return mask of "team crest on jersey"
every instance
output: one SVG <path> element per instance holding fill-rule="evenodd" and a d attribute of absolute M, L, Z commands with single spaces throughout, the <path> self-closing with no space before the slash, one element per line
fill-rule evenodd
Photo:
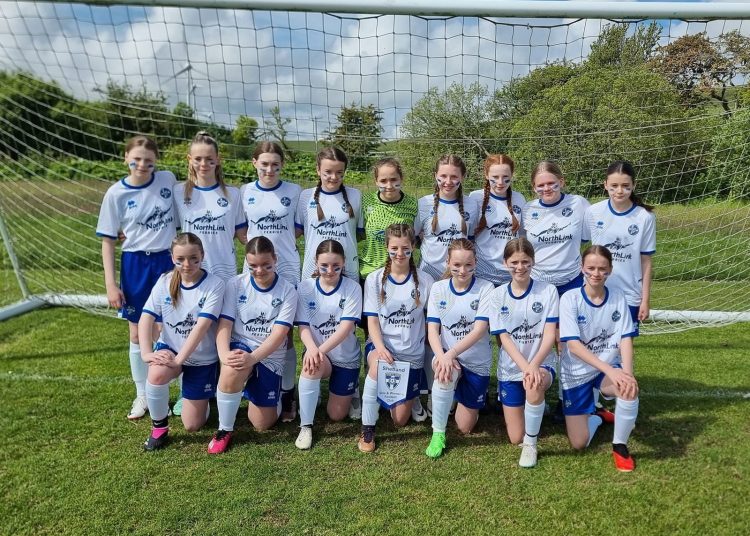
<path fill-rule="evenodd" d="M 621 316 L 621 313 L 617 310 L 615 310 L 612 314 L 611 319 L 612 317 L 612 320 L 616 322 L 616 321 L 620 320 Z"/>
<path fill-rule="evenodd" d="M 463 214 L 463 218 L 468 221 L 470 217 L 470 213 L 467 211 L 466 210 Z"/>
<path fill-rule="evenodd" d="M 164 303 L 169 305 L 170 304 L 172 303 L 172 300 L 170 296 L 166 296 L 164 300 Z"/>
<path fill-rule="evenodd" d="M 239 304 L 246 304 L 247 302 L 247 296 L 243 294 L 239 296 L 238 301 Z"/>
<path fill-rule="evenodd" d="M 203 308 L 204 304 L 205 304 L 206 298 L 204 295 L 203 297 L 201 297 L 198 303 L 198 307 L 201 308 Z"/>
<path fill-rule="evenodd" d="M 531 219 L 536 220 L 539 218 L 539 213 L 536 211 L 535 211 L 531 213 Z"/>
<path fill-rule="evenodd" d="M 579 324 L 584 324 L 586 321 L 586 317 L 583 315 L 579 315 L 577 318 L 578 325 Z"/>
<path fill-rule="evenodd" d="M 447 303 L 445 300 L 441 300 L 439 303 L 439 308 L 442 309 L 446 309 Z"/>
<path fill-rule="evenodd" d="M 349 208 L 349 204 L 345 202 L 344 201 L 341 206 L 343 212 L 348 212 Z"/>
<path fill-rule="evenodd" d="M 272 307 L 276 308 L 276 307 L 280 306 L 283 302 L 284 301 L 279 298 L 274 298 L 272 301 Z"/>
<path fill-rule="evenodd" d="M 420 295 L 419 290 L 415 288 L 411 290 L 411 298 L 416 300 Z"/>
<path fill-rule="evenodd" d="M 288 197 L 285 196 L 280 199 L 280 203 L 285 207 L 289 207 L 291 204 L 291 199 Z"/>
<path fill-rule="evenodd" d="M 341 298 L 338 305 L 340 309 L 343 309 L 345 305 L 346 301 L 346 298 Z"/>
<path fill-rule="evenodd" d="M 309 203 L 309 208 L 316 208 L 317 206 L 317 204 L 315 200 L 313 199 L 311 199 Z"/>
<path fill-rule="evenodd" d="M 170 189 L 165 187 L 160 190 L 160 196 L 165 199 L 170 199 L 172 194 Z"/>
<path fill-rule="evenodd" d="M 132 209 L 137 207 L 137 205 L 136 201 L 131 199 L 127 201 L 127 209 Z"/>
<path fill-rule="evenodd" d="M 393 373 L 386 373 L 385 378 L 386 376 L 386 385 L 390 390 L 394 390 L 401 382 L 401 373 L 391 372 Z"/>
<path fill-rule="evenodd" d="M 604 222 L 600 220 L 596 222 L 596 228 L 599 229 L 603 229 L 604 227 Z"/>
<path fill-rule="evenodd" d="M 539 313 L 542 311 L 542 303 L 537 301 L 532 304 L 532 310 L 533 312 L 538 314 Z"/>
<path fill-rule="evenodd" d="M 478 309 L 479 300 L 478 299 L 474 299 L 470 304 L 471 309 L 475 311 Z"/>
<path fill-rule="evenodd" d="M 376 241 L 380 243 L 384 243 L 385 241 L 385 231 L 383 230 L 379 230 L 375 232 L 374 237 Z"/>
<path fill-rule="evenodd" d="M 561 214 L 565 217 L 569 217 L 572 215 L 573 211 L 570 207 L 565 207 L 561 212 Z"/>
<path fill-rule="evenodd" d="M 639 231 L 639 227 L 635 224 L 633 224 L 628 227 L 628 233 L 632 236 L 636 235 Z"/>
<path fill-rule="evenodd" d="M 221 207 L 224 207 L 228 206 L 229 203 L 227 199 L 223 197 L 219 197 L 217 200 L 217 204 Z"/>
<path fill-rule="evenodd" d="M 247 198 L 247 204 L 250 205 L 254 205 L 256 200 L 255 197 L 251 196 Z"/>
<path fill-rule="evenodd" d="M 503 305 L 500 309 L 500 314 L 504 316 L 510 315 L 509 314 L 510 312 L 508 306 Z"/>
<path fill-rule="evenodd" d="M 520 216 L 521 213 L 521 208 L 517 205 L 513 205 L 513 212 Z"/>

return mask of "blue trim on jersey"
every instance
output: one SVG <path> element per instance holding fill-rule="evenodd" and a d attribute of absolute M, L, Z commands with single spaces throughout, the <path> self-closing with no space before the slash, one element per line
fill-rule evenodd
<path fill-rule="evenodd" d="M 388 275 L 388 281 L 396 285 L 402 285 L 406 283 L 410 280 L 411 276 L 411 272 L 412 271 L 408 272 L 407 276 L 402 282 L 398 282 L 393 279 L 391 274 Z"/>
<path fill-rule="evenodd" d="M 232 322 L 236 321 L 235 320 L 235 318 L 225 314 L 220 314 L 219 318 L 222 319 L 226 319 L 231 321 Z"/>
<path fill-rule="evenodd" d="M 329 192 L 325 191 L 322 187 L 319 189 L 320 193 L 327 195 L 335 195 L 341 193 L 342 189 L 343 191 L 344 186 L 343 185 L 339 187 L 339 189 L 333 192 Z"/>
<path fill-rule="evenodd" d="M 363 316 L 368 316 L 368 317 L 372 316 L 373 317 L 377 317 L 378 315 L 378 313 L 374 312 L 363 312 Z"/>
<path fill-rule="evenodd" d="M 194 185 L 193 188 L 200 191 L 211 191 L 216 189 L 220 186 L 219 185 L 218 181 L 215 185 L 207 187 L 201 187 L 197 185 Z"/>
<path fill-rule="evenodd" d="M 96 232 L 96 236 L 102 238 L 109 238 L 115 240 L 119 239 L 118 238 L 117 236 L 113 236 L 102 233 Z"/>
<path fill-rule="evenodd" d="M 452 281 L 452 277 L 449 281 L 449 288 L 451 292 L 455 295 L 460 296 L 462 296 L 468 293 L 472 288 L 476 281 L 476 276 L 472 276 L 472 278 L 471 282 L 465 291 L 461 292 L 457 292 L 454 287 Z"/>
<path fill-rule="evenodd" d="M 162 317 L 156 313 L 152 311 L 146 309 L 142 309 L 142 313 L 146 313 L 149 314 L 155 318 L 158 322 L 162 322 Z"/>
<path fill-rule="evenodd" d="M 475 321 L 484 321 L 489 322 L 489 318 L 488 317 L 480 316 L 476 316 L 475 319 Z"/>
<path fill-rule="evenodd" d="M 341 276 L 335 288 L 330 291 L 331 292 L 326 293 L 320 286 L 320 279 L 316 277 L 316 286 L 317 290 L 325 296 L 330 296 L 332 295 L 339 290 L 344 278 L 345 277 Z"/>
<path fill-rule="evenodd" d="M 257 180 L 252 183 L 257 189 L 261 191 L 268 192 L 276 190 L 282 186 L 283 182 L 283 181 L 279 179 L 278 183 L 274 186 L 270 188 L 266 188 L 260 185 L 260 181 L 258 180 Z"/>
<path fill-rule="evenodd" d="M 292 328 L 292 324 L 282 321 L 281 321 L 278 320 L 274 322 L 274 325 L 282 325 L 287 327 L 291 329 Z"/>
<path fill-rule="evenodd" d="M 345 320 L 349 321 L 353 321 L 358 326 L 361 320 L 360 318 L 348 317 L 340 317 L 339 321 L 345 321 Z"/>
<path fill-rule="evenodd" d="M 304 230 L 304 226 L 295 222 L 294 226 L 296 227 L 294 228 L 297 228 L 301 230 Z"/>
<path fill-rule="evenodd" d="M 548 323 L 559 323 L 559 317 L 548 317 L 545 322 Z"/>
<path fill-rule="evenodd" d="M 365 228 L 359 227 L 357 227 L 356 230 L 358 233 L 363 233 L 365 232 Z"/>
<path fill-rule="evenodd" d="M 630 208 L 623 212 L 617 212 L 614 208 L 611 203 L 611 199 L 607 199 L 607 205 L 611 213 L 616 216 L 623 216 L 627 215 L 637 208 L 638 204 L 637 206 L 634 202 Z"/>
<path fill-rule="evenodd" d="M 493 335 L 500 335 L 504 333 L 507 333 L 507 330 L 503 328 L 501 328 L 501 329 L 493 331 L 490 331 L 490 334 Z"/>
<path fill-rule="evenodd" d="M 531 291 L 534 283 L 534 279 L 530 279 L 529 285 L 522 295 L 518 296 L 515 296 L 512 291 L 511 282 L 509 282 L 507 286 L 508 290 L 508 293 L 510 297 L 516 300 L 520 300 L 525 298 Z"/>
<path fill-rule="evenodd" d="M 470 241 L 474 241 L 475 239 L 475 235 L 469 235 L 468 238 Z"/>
<path fill-rule="evenodd" d="M 507 201 L 508 197 L 504 197 L 496 195 L 490 192 L 490 197 L 493 199 L 503 201 Z"/>
<path fill-rule="evenodd" d="M 202 312 L 198 314 L 199 319 L 200 318 L 207 318 L 215 322 L 219 319 L 215 316 L 209 313 Z"/>
<path fill-rule="evenodd" d="M 633 338 L 638 336 L 640 334 L 636 331 L 634 331 L 629 333 L 621 335 L 621 339 L 626 338 Z"/>
<path fill-rule="evenodd" d="M 436 323 L 440 324 L 441 322 L 441 320 L 439 318 L 435 317 L 427 317 L 426 320 L 426 322 L 431 323 Z"/>
<path fill-rule="evenodd" d="M 601 304 L 596 305 L 590 301 L 585 291 L 583 286 L 580 287 L 583 298 L 586 303 L 590 306 L 596 308 L 600 308 L 606 304 L 608 300 L 609 294 L 609 290 L 605 285 L 605 295 L 603 300 Z"/>
<path fill-rule="evenodd" d="M 204 271 L 206 270 L 200 269 L 203 273 L 203 275 L 200 280 L 193 285 L 188 287 L 189 286 L 186 286 L 182 283 L 180 283 L 180 288 L 183 290 L 192 290 L 196 288 L 201 285 L 201 284 L 208 276 L 208 272 Z"/>
<path fill-rule="evenodd" d="M 271 291 L 275 286 L 279 279 L 279 275 L 275 272 L 273 282 L 270 286 L 265 289 L 258 287 L 252 275 L 250 279 L 251 285 L 256 291 L 263 293 Z"/>
<path fill-rule="evenodd" d="M 310 324 L 309 322 L 299 321 L 295 321 L 294 324 L 298 326 L 309 326 Z"/>
<path fill-rule="evenodd" d="M 235 225 L 235 230 L 237 230 L 248 227 L 248 223 L 246 220 L 245 222 L 237 225 Z"/>
<path fill-rule="evenodd" d="M 539 202 L 542 207 L 548 208 L 552 208 L 558 205 L 562 202 L 565 197 L 565 193 L 561 193 L 561 195 L 560 199 L 556 202 L 551 204 L 545 204 L 540 198 Z"/>
<path fill-rule="evenodd" d="M 154 352 L 166 349 L 172 352 L 173 352 L 176 356 L 178 352 L 171 347 L 165 343 L 161 341 L 157 341 L 155 345 L 154 346 Z"/>
<path fill-rule="evenodd" d="M 640 252 L 641 255 L 646 255 L 650 256 L 654 254 L 655 254 L 656 251 L 654 250 L 652 251 Z"/>
<path fill-rule="evenodd" d="M 151 177 L 148 182 L 144 184 L 139 186 L 135 186 L 129 185 L 125 180 L 129 177 L 125 177 L 120 181 L 125 188 L 135 190 L 145 189 L 153 183 L 155 179 L 155 171 L 153 171 Z"/>
<path fill-rule="evenodd" d="M 568 337 L 561 337 L 560 340 L 561 342 L 565 342 L 573 340 L 577 340 L 580 341 L 580 337 L 578 336 L 572 336 Z"/>
<path fill-rule="evenodd" d="M 453 204 L 458 203 L 458 199 L 452 200 L 446 200 L 442 198 L 438 197 L 438 201 L 441 203 L 446 204 Z"/>

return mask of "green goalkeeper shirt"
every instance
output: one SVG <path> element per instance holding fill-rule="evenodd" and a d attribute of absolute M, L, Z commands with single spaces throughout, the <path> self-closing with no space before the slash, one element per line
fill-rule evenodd
<path fill-rule="evenodd" d="M 403 192 L 400 200 L 395 202 L 387 202 L 380 199 L 378 191 L 369 192 L 363 196 L 361 207 L 366 237 L 360 259 L 360 274 L 363 279 L 373 271 L 384 266 L 387 255 L 385 244 L 385 229 L 390 225 L 396 223 L 405 223 L 413 226 L 417 213 L 417 203 L 416 198 Z"/>

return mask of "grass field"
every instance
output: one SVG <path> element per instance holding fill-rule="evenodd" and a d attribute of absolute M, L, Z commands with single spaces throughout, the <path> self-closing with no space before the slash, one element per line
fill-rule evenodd
<path fill-rule="evenodd" d="M 292 445 L 298 429 L 292 423 L 261 433 L 251 430 L 244 414 L 240 416 L 235 447 L 225 455 L 210 458 L 204 451 L 216 422 L 215 406 L 207 429 L 188 435 L 176 418 L 172 420 L 173 441 L 165 451 L 145 454 L 140 447 L 150 428 L 147 419 L 134 424 L 124 419 L 132 397 L 126 353 L 126 328 L 123 322 L 68 309 L 46 309 L 0 323 L 0 376 L 3 380 L 1 425 L 3 446 L 0 456 L 0 534 L 196 534 L 219 533 L 278 534 L 618 534 L 747 534 L 750 526 L 750 452 L 747 447 L 750 436 L 750 362 L 747 358 L 750 335 L 747 324 L 638 339 L 636 370 L 642 389 L 640 417 L 630 445 L 639 465 L 632 475 L 615 472 L 610 455 L 611 426 L 602 428 L 587 453 L 571 453 L 561 426 L 543 423 L 539 467 L 529 471 L 517 468 L 519 449 L 508 444 L 498 416 L 483 416 L 475 434 L 462 438 L 450 427 L 445 457 L 433 462 L 423 454 L 430 433 L 428 424 L 412 424 L 398 431 L 383 416 L 378 429 L 379 449 L 371 456 L 356 450 L 357 422 L 330 423 L 319 412 L 314 448 L 302 453 Z"/>

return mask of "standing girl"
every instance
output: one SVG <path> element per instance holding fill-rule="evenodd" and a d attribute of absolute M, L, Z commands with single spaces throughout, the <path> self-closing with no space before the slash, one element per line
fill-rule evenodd
<path fill-rule="evenodd" d="M 243 243 L 246 239 L 246 221 L 239 198 L 239 189 L 225 185 L 217 141 L 204 131 L 200 131 L 194 137 L 189 147 L 188 157 L 188 180 L 174 186 L 174 201 L 178 217 L 178 226 L 185 232 L 191 232 L 200 238 L 205 252 L 203 269 L 225 281 L 235 276 L 237 271 L 234 243 L 235 237 Z"/>
<path fill-rule="evenodd" d="M 456 425 L 463 434 L 469 434 L 477 422 L 479 409 L 484 406 L 489 381 L 492 358 L 488 331 L 489 315 L 489 297 L 494 287 L 490 282 L 477 278 L 474 274 L 476 267 L 475 245 L 470 241 L 462 238 L 450 243 L 447 254 L 447 269 L 442 280 L 435 282 L 430 291 L 427 317 L 429 342 L 434 354 L 432 364 L 435 380 L 432 393 L 432 416 L 433 436 L 426 451 L 427 457 L 436 458 L 441 455 L 446 445 L 446 427 L 454 396 L 458 403 L 455 414 Z"/>
<path fill-rule="evenodd" d="M 435 167 L 435 182 L 434 193 L 420 198 L 418 202 L 418 213 L 415 223 L 415 232 L 422 236 L 420 268 L 436 280 L 443 274 L 449 244 L 455 239 L 464 238 L 472 239 L 477 221 L 477 210 L 474 202 L 464 197 L 462 184 L 466 175 L 466 166 L 459 156 L 449 154 L 441 157 Z"/>
<path fill-rule="evenodd" d="M 563 355 L 561 366 L 565 420 L 570 444 L 577 450 L 587 447 L 602 420 L 598 415 L 593 415 L 595 404 L 593 388 L 598 388 L 606 398 L 616 398 L 613 444 L 614 466 L 620 471 L 631 471 L 636 467 L 627 447 L 627 442 L 634 427 L 638 412 L 638 384 L 633 374 L 633 338 L 636 334 L 624 294 L 617 289 L 606 287 L 605 283 L 613 268 L 612 256 L 607 248 L 593 244 L 583 254 L 581 263 L 586 282 L 583 287 L 566 292 L 560 300 L 560 340 L 567 342 L 567 351 Z"/>
<path fill-rule="evenodd" d="M 472 192 L 469 196 L 479 208 L 479 220 L 474 233 L 477 253 L 477 276 L 491 282 L 497 286 L 510 280 L 510 276 L 503 263 L 503 251 L 506 243 L 522 233 L 522 222 L 521 213 L 526 201 L 520 193 L 513 191 L 511 185 L 513 180 L 514 162 L 509 156 L 502 154 L 488 156 L 484 162 L 484 172 L 485 180 L 484 189 Z"/>
<path fill-rule="evenodd" d="M 300 280 L 300 260 L 296 244 L 295 217 L 301 191 L 300 185 L 281 180 L 281 173 L 284 163 L 284 151 L 277 143 L 265 141 L 258 144 L 254 150 L 252 163 L 257 172 L 257 180 L 243 186 L 240 194 L 248 224 L 247 235 L 248 240 L 260 236 L 266 236 L 273 242 L 276 259 L 276 270 L 280 277 L 296 288 Z M 297 358 L 290 329 L 287 340 L 285 364 L 283 368 L 282 389 L 282 422 L 292 422 L 296 417 L 296 403 L 294 394 Z"/>
<path fill-rule="evenodd" d="M 591 237 L 592 244 L 605 246 L 612 254 L 614 266 L 613 272 L 607 281 L 608 287 L 620 289 L 626 296 L 631 316 L 637 330 L 638 323 L 648 318 L 650 311 L 650 299 L 652 276 L 652 256 L 655 252 L 656 245 L 655 219 L 651 206 L 643 203 L 635 193 L 635 170 L 629 162 L 617 161 L 608 166 L 604 187 L 610 198 L 590 206 L 586 214 L 586 225 Z"/>
<path fill-rule="evenodd" d="M 159 149 L 154 141 L 144 136 L 135 136 L 128 141 L 125 148 L 125 162 L 131 173 L 110 187 L 105 194 L 100 211 L 96 234 L 102 238 L 102 256 L 107 296 L 109 305 L 120 309 L 120 315 L 129 321 L 129 357 L 132 378 L 136 387 L 136 397 L 128 414 L 128 419 L 138 419 L 144 416 L 147 409 L 145 390 L 148 368 L 141 358 L 138 334 L 138 323 L 143 306 L 160 275 L 173 267 L 169 249 L 176 232 L 176 221 L 173 210 L 172 191 L 176 178 L 170 171 L 154 171 Z M 115 258 L 115 244 L 121 231 L 125 236 L 122 246 L 119 286 L 116 279 Z"/>
<path fill-rule="evenodd" d="M 360 451 L 371 452 L 375 450 L 374 432 L 378 414 L 377 386 L 378 362 L 383 361 L 391 365 L 395 360 L 409 363 L 409 372 L 407 393 L 405 399 L 389 407 L 395 426 L 404 426 L 408 421 L 414 402 L 419 397 L 424 357 L 425 333 L 425 311 L 429 294 L 433 281 L 430 276 L 416 268 L 412 255 L 415 248 L 415 233 L 409 224 L 398 223 L 389 225 L 385 232 L 385 245 L 388 256 L 384 267 L 368 274 L 365 286 L 363 315 L 368 319 L 370 339 L 364 348 L 369 367 L 362 396 L 362 430 L 358 445 Z"/>
<path fill-rule="evenodd" d="M 248 418 L 256 429 L 263 430 L 270 428 L 277 421 L 280 412 L 282 377 L 284 372 L 287 338 L 292 326 L 297 305 L 297 294 L 292 284 L 277 275 L 275 268 L 277 260 L 273 244 L 268 237 L 260 236 L 251 239 L 246 246 L 246 260 L 249 271 L 234 278 L 227 283 L 218 331 L 217 344 L 222 363 L 217 395 L 217 406 L 219 414 L 219 428 L 208 446 L 208 453 L 215 454 L 225 452 L 230 445 L 237 413 L 243 393 L 249 401 Z"/>
<path fill-rule="evenodd" d="M 298 287 L 299 297 L 295 321 L 300 327 L 300 337 L 305 347 L 302 370 L 299 382 L 299 396 L 301 429 L 295 444 L 299 449 L 309 449 L 312 444 L 312 426 L 320 389 L 321 379 L 329 378 L 328 417 L 335 421 L 343 420 L 348 414 L 352 397 L 358 386 L 361 353 L 359 343 L 354 332 L 362 312 L 362 292 L 356 280 L 346 277 L 345 270 L 346 258 L 343 246 L 335 240 L 324 240 L 317 245 L 315 252 L 315 270 L 312 278 L 304 279 Z"/>
<path fill-rule="evenodd" d="M 163 324 L 153 352 L 144 353 L 143 359 L 148 365 L 148 378 L 146 386 L 146 396 L 153 425 L 151 433 L 144 445 L 144 449 L 150 451 L 164 447 L 168 439 L 169 382 L 182 374 L 183 409 L 181 418 L 187 431 L 196 431 L 204 425 L 208 417 L 209 399 L 215 396 L 218 359 L 216 344 L 216 323 L 221 312 L 224 292 L 224 281 L 200 268 L 205 258 L 200 238 L 191 233 L 183 233 L 172 241 L 171 252 L 174 269 L 159 278 L 143 308 L 143 314 L 138 325 L 140 340 L 150 349 L 153 343 L 152 335 L 155 321 Z"/>
<path fill-rule="evenodd" d="M 552 348 L 555 342 L 559 300 L 556 288 L 548 283 L 532 280 L 531 273 L 534 262 L 534 250 L 529 241 L 522 237 L 508 241 L 503 252 L 504 264 L 511 277 L 511 281 L 495 289 L 490 298 L 490 327 L 492 335 L 499 335 L 501 346 L 499 351 L 497 371 L 499 400 L 502 404 L 507 431 L 511 444 L 523 444 L 519 465 L 523 467 L 535 467 L 537 460 L 537 440 L 545 407 L 544 395 L 554 379 L 556 356 Z"/>
<path fill-rule="evenodd" d="M 295 216 L 295 224 L 298 236 L 304 234 L 305 242 L 305 250 L 302 268 L 302 279 L 310 278 L 316 269 L 316 253 L 318 245 L 327 240 L 334 240 L 340 243 L 349 254 L 344 271 L 347 277 L 358 280 L 359 264 L 357 249 L 357 231 L 362 231 L 361 208 L 361 194 L 359 190 L 344 186 L 343 181 L 348 162 L 346 154 L 338 147 L 328 147 L 318 153 L 316 170 L 319 177 L 316 187 L 302 191 Z"/>

